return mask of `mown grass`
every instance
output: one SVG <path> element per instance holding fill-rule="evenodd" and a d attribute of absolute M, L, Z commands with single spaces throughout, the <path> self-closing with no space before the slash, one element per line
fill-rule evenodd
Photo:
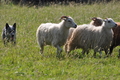
<path fill-rule="evenodd" d="M 36 42 L 36 31 L 38 27 L 41 23 L 52 22 L 56 23 L 60 22 L 59 19 L 62 15 L 68 15 L 72 16 L 77 24 L 85 24 L 90 22 L 90 18 L 98 16 L 104 18 L 110 17 L 114 19 L 116 22 L 120 22 L 120 5 L 119 7 L 120 2 L 111 2 L 109 3 L 101 3 L 97 4 L 97 3 L 90 5 L 74 4 L 66 5 L 68 6 L 62 5 L 55 5 L 39 7 L 38 8 L 23 6 L 24 7 L 13 5 L 14 4 L 6 5 L 0 5 L 0 32 L 1 34 L 2 30 L 6 23 L 12 24 L 16 22 L 17 24 L 17 42 L 16 46 L 12 46 L 10 43 L 6 48 L 3 44 L 2 40 L 0 40 L 0 79 L 3 80 L 63 80 L 114 80 L 119 80 L 120 78 L 120 69 L 119 71 L 120 63 L 118 58 L 117 58 L 119 46 L 114 49 L 113 56 L 108 58 L 99 58 L 99 54 L 98 53 L 97 58 L 93 58 L 92 56 L 93 52 L 91 51 L 89 55 L 85 57 L 82 57 L 80 52 L 82 51 L 80 49 L 75 51 L 71 53 L 72 57 L 66 57 L 66 52 L 62 52 L 63 56 L 61 59 L 57 59 L 56 56 L 56 49 L 50 46 L 46 46 L 45 49 L 44 56 L 42 56 L 39 52 L 39 48 L 37 43 Z"/>

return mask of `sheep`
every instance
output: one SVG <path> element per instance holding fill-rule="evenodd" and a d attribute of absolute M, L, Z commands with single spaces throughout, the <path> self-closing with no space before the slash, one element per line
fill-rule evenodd
<path fill-rule="evenodd" d="M 89 23 L 92 25 L 97 26 L 101 26 L 103 22 L 103 19 L 99 17 L 95 17 L 91 18 L 93 20 Z"/>
<path fill-rule="evenodd" d="M 113 35 L 113 33 L 112 28 L 117 26 L 117 25 L 113 20 L 112 18 L 108 18 L 106 19 L 105 19 L 102 25 L 98 27 L 97 27 L 93 25 L 88 24 L 84 25 L 81 25 L 77 26 L 77 27 L 73 32 L 71 37 L 68 42 L 67 49 L 67 53 L 68 53 L 72 50 L 76 49 L 77 48 L 82 48 L 83 50 L 83 54 L 89 50 L 92 49 L 94 50 L 94 57 L 96 56 L 96 52 L 99 52 L 101 54 L 103 53 L 100 51 L 104 50 L 107 54 L 108 48 L 109 48 L 112 41 Z"/>
<path fill-rule="evenodd" d="M 117 27 L 116 27 L 112 29 L 114 33 L 114 35 L 112 43 L 110 47 L 110 51 L 109 54 L 111 55 L 113 51 L 114 48 L 120 45 L 120 22 L 115 22 L 117 23 Z"/>
<path fill-rule="evenodd" d="M 110 51 L 108 57 L 110 54 L 110 57 L 112 53 L 114 48 L 120 45 L 120 33 L 119 35 L 120 31 L 120 22 L 115 22 L 117 23 L 117 27 L 112 28 L 114 34 L 113 37 L 112 43 L 110 47 Z M 91 24 L 93 24 L 92 21 Z M 100 21 L 99 20 L 99 22 L 100 22 Z M 102 21 L 101 22 L 102 24 Z"/>
<path fill-rule="evenodd" d="M 36 33 L 37 41 L 40 47 L 40 51 L 42 55 L 43 54 L 44 46 L 47 45 L 51 45 L 55 47 L 56 49 L 57 47 L 57 57 L 59 57 L 62 51 L 63 50 L 59 47 L 63 46 L 66 41 L 69 31 L 69 28 L 72 28 L 70 27 L 75 28 L 77 27 L 77 25 L 74 21 L 72 17 L 68 16 L 62 16 L 61 19 L 62 21 L 59 23 L 58 24 L 54 23 L 47 23 L 41 24 L 38 28 Z"/>
<path fill-rule="evenodd" d="M 101 26 L 103 22 L 103 19 L 99 17 L 95 17 L 91 18 L 92 21 L 90 23 L 90 25 L 95 25 L 97 28 L 97 26 Z M 71 36 L 73 31 L 74 31 L 75 28 L 70 28 L 69 30 L 69 34 L 66 42 L 64 46 L 65 53 L 66 51 L 67 53 L 66 46 L 67 48 L 67 44 Z M 88 55 L 88 52 L 87 53 Z"/>
<path fill-rule="evenodd" d="M 115 22 L 117 23 L 117 27 L 112 28 L 112 29 L 114 33 L 112 43 L 110 47 L 110 51 L 108 57 L 110 54 L 110 57 L 112 53 L 114 48 L 120 45 L 120 33 L 119 35 L 120 31 L 120 22 Z M 102 20 L 98 20 L 95 22 L 99 24 L 100 22 L 100 24 L 104 22 Z M 90 24 L 94 24 L 94 19 L 96 18 L 93 18 L 93 22 L 92 20 Z M 101 18 L 100 17 L 100 19 L 101 19 Z M 98 23 L 98 21 L 99 21 L 99 22 Z"/>
<path fill-rule="evenodd" d="M 108 57 L 110 54 L 110 57 L 112 53 L 114 48 L 120 45 L 120 33 L 119 35 L 120 31 L 120 22 L 115 22 L 117 23 L 117 27 L 112 28 L 114 34 L 113 37 L 112 43 L 110 47 L 110 51 Z M 99 21 L 98 24 L 101 23 L 103 23 L 103 21 L 101 20 L 97 20 Z M 94 17 L 93 22 L 92 20 L 90 24 L 94 24 L 94 19 L 95 19 Z M 100 19 L 101 19 L 101 18 L 100 17 Z M 97 24 L 97 21 L 96 22 Z"/>

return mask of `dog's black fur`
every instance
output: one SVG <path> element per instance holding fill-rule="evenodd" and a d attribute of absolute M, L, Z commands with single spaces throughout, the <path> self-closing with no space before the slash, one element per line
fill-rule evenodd
<path fill-rule="evenodd" d="M 6 24 L 2 32 L 2 38 L 5 46 L 8 42 L 12 41 L 11 42 L 14 44 L 16 44 L 16 23 L 12 24 L 14 25 L 12 26 L 7 23 Z"/>

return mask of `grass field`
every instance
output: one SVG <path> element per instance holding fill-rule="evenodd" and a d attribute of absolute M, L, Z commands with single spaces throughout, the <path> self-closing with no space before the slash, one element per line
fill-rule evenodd
<path fill-rule="evenodd" d="M 105 18 L 110 17 L 114 19 L 116 22 L 120 22 L 120 2 L 112 2 L 108 3 L 101 3 L 97 4 L 97 3 L 90 5 L 75 4 L 65 5 L 55 5 L 39 7 L 38 8 L 23 6 L 23 7 L 11 4 L 7 5 L 0 4 L 0 32 L 1 34 L 2 30 L 6 23 L 12 24 L 16 22 L 17 24 L 17 42 L 16 46 L 12 46 L 10 43 L 6 48 L 3 44 L 2 39 L 0 39 L 0 80 L 119 80 L 120 78 L 120 60 L 117 58 L 119 46 L 114 49 L 113 56 L 108 58 L 99 58 L 99 54 L 97 54 L 97 58 L 92 58 L 93 51 L 91 51 L 89 55 L 85 57 L 82 57 L 80 52 L 82 51 L 80 49 L 75 51 L 71 53 L 72 57 L 65 57 L 66 53 L 64 52 L 62 53 L 63 57 L 61 59 L 57 59 L 56 56 L 56 49 L 50 46 L 46 46 L 45 48 L 44 57 L 39 53 L 39 48 L 37 43 L 36 42 L 36 31 L 38 27 L 41 23 L 51 22 L 58 23 L 60 22 L 59 18 L 63 15 L 67 15 L 73 17 L 75 21 L 78 25 L 82 24 L 86 24 L 90 22 L 90 18 L 100 16 L 98 17 Z M 78 56 L 79 54 L 80 58 L 76 56 Z"/>

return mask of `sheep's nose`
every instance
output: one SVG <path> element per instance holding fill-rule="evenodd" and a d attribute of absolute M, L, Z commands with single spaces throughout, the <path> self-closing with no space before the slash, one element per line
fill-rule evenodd
<path fill-rule="evenodd" d="M 117 27 L 117 24 L 115 24 L 115 27 Z"/>
<path fill-rule="evenodd" d="M 78 25 L 75 25 L 75 29 L 77 26 Z"/>

